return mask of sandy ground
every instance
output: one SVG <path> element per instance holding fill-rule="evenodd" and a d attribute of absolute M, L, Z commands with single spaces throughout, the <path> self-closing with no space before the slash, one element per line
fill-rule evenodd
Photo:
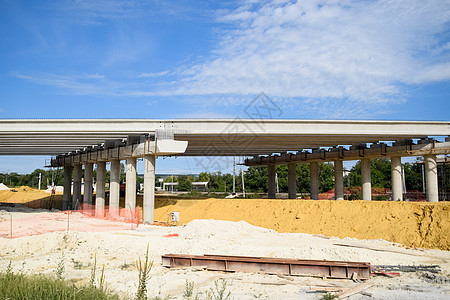
<path fill-rule="evenodd" d="M 297 200 L 239 199 L 214 199 L 192 200 L 164 199 L 158 199 L 155 214 L 156 219 L 162 221 L 167 220 L 167 215 L 172 211 L 180 211 L 180 222 L 186 224 L 193 220 L 211 218 L 219 220 L 236 221 L 244 220 L 253 225 L 272 229 L 281 232 L 320 234 L 342 238 L 349 237 L 361 239 L 382 239 L 412 247 L 433 248 L 443 250 L 450 250 L 450 202 L 428 203 L 385 201 L 345 201 L 323 200 Z"/>
<path fill-rule="evenodd" d="M 369 262 L 375 265 L 406 265 L 439 264 L 443 270 L 441 275 L 447 278 L 450 273 L 450 251 L 427 249 L 408 249 L 384 240 L 359 240 L 352 238 L 342 239 L 320 235 L 297 233 L 278 233 L 273 230 L 254 226 L 242 221 L 194 220 L 183 226 L 175 227 L 163 227 L 144 225 L 131 229 L 130 224 L 118 223 L 79 216 L 73 217 L 70 231 L 60 231 L 15 238 L 0 238 L 0 270 L 4 271 L 11 260 L 14 272 L 55 274 L 58 262 L 63 261 L 65 266 L 64 277 L 71 282 L 85 283 L 89 281 L 95 254 L 97 258 L 98 272 L 104 263 L 107 287 L 125 296 L 131 296 L 136 292 L 138 275 L 135 265 L 136 258 L 143 258 L 148 243 L 151 257 L 154 262 L 148 287 L 150 296 L 170 296 L 174 299 L 182 299 L 186 280 L 195 283 L 194 293 L 198 293 L 201 299 L 206 298 L 206 292 L 214 288 L 214 281 L 226 280 L 232 299 L 321 299 L 321 293 L 312 292 L 309 288 L 318 286 L 351 288 L 361 284 L 346 280 L 325 279 L 306 277 L 290 277 L 249 273 L 228 273 L 189 269 L 168 269 L 161 266 L 161 255 L 169 253 L 192 254 L 214 254 L 309 259 L 319 259 Z M 374 285 L 364 291 L 372 296 L 356 294 L 349 299 L 450 299 L 450 283 L 430 283 L 421 278 L 422 273 L 403 273 L 397 278 L 373 277 L 366 282 Z M 2 207 L 0 230 L 7 231 L 9 219 L 12 213 L 13 221 L 28 217 L 32 214 L 40 218 L 36 218 L 36 228 L 42 221 L 49 227 L 54 226 L 52 219 L 58 219 L 61 223 L 61 213 Z M 83 224 L 89 224 L 95 228 L 111 228 L 112 223 L 119 227 L 112 231 L 88 232 Z M 176 233 L 179 237 L 164 237 Z M 342 247 L 336 243 L 349 244 Z M 77 231 L 77 221 L 81 224 Z M 368 247 L 373 249 L 358 248 Z"/>
<path fill-rule="evenodd" d="M 450 202 L 429 203 L 381 201 L 354 201 L 314 200 L 250 199 L 202 199 L 184 200 L 179 198 L 167 196 L 158 196 L 155 200 L 155 218 L 159 221 L 167 221 L 169 214 L 173 211 L 180 211 L 180 223 L 185 224 L 197 219 L 207 219 L 212 218 L 217 220 L 236 221 L 244 220 L 253 225 L 271 229 L 280 232 L 320 234 L 328 236 L 334 236 L 342 238 L 349 237 L 361 239 L 382 239 L 412 247 L 430 248 L 450 251 Z M 18 192 L 0 191 L 0 202 L 20 203 L 32 208 L 62 208 L 62 194 L 58 193 L 52 197 L 47 193 L 24 186 L 16 189 Z M 142 208 L 142 195 L 138 195 L 136 204 Z M 124 208 L 124 200 L 122 196 L 120 204 Z"/>

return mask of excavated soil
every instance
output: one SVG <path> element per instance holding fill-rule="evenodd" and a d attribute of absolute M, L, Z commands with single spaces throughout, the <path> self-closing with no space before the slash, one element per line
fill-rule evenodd
<path fill-rule="evenodd" d="M 63 193 L 59 192 L 52 196 L 51 194 L 46 192 L 43 190 L 39 190 L 25 186 L 22 186 L 18 188 L 13 188 L 10 190 L 0 190 L 0 202 L 7 203 L 20 203 L 25 205 L 30 208 L 48 208 L 50 204 L 49 202 L 51 201 L 55 203 L 62 201 L 62 194 Z"/>
<path fill-rule="evenodd" d="M 418 247 L 450 250 L 450 202 L 432 203 L 371 201 L 295 200 L 238 199 L 177 200 L 173 199 L 159 200 L 156 204 L 155 217 L 157 221 L 166 221 L 171 211 L 180 211 L 180 223 L 187 223 L 196 219 L 210 219 L 234 221 L 243 220 L 253 225 L 275 230 L 279 232 L 285 232 L 319 234 L 342 238 L 349 237 L 361 239 L 382 239 L 412 247 Z"/>

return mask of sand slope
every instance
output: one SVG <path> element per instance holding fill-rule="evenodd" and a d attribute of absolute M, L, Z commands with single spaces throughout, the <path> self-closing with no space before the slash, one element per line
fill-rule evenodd
<path fill-rule="evenodd" d="M 318 234 L 343 238 L 348 237 L 363 239 L 383 239 L 413 247 L 433 248 L 450 251 L 450 203 L 443 202 L 437 203 L 397 202 L 375 201 L 291 200 L 241 199 L 175 200 L 174 199 L 157 200 L 155 218 L 160 221 L 167 221 L 167 215 L 172 211 L 180 211 L 180 223 L 187 223 L 196 219 L 210 219 L 234 221 L 244 220 L 250 224 L 276 230 L 278 232 L 290 232 Z"/>

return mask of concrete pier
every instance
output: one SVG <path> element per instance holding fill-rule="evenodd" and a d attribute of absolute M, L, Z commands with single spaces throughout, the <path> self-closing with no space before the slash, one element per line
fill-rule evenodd
<path fill-rule="evenodd" d="M 275 183 L 276 177 L 276 165 L 272 164 L 269 164 L 268 167 L 268 198 L 271 199 L 275 199 L 276 197 L 276 181 Z"/>
<path fill-rule="evenodd" d="M 84 183 L 84 192 L 83 203 L 92 205 L 93 189 L 93 164 L 91 163 L 87 163 L 86 165 L 85 163 Z"/>
<path fill-rule="evenodd" d="M 371 189 L 371 176 L 370 159 L 364 158 L 366 159 L 361 159 L 361 178 L 362 196 L 362 200 L 372 200 Z"/>
<path fill-rule="evenodd" d="M 81 187 L 82 169 L 82 165 L 80 164 L 75 164 L 73 167 L 73 186 L 72 205 L 72 209 L 76 210 L 77 208 L 78 210 L 82 201 L 81 196 Z"/>
<path fill-rule="evenodd" d="M 403 195 L 402 178 L 402 174 L 401 157 L 394 156 L 392 157 L 391 158 L 391 171 L 392 193 L 392 200 L 395 201 L 403 201 Z"/>
<path fill-rule="evenodd" d="M 71 200 L 71 191 L 72 179 L 72 175 L 73 167 L 69 166 L 64 166 L 64 180 L 63 199 L 63 210 L 67 210 L 72 208 L 70 208 Z"/>
<path fill-rule="evenodd" d="M 288 198 L 291 199 L 296 199 L 297 182 L 296 177 L 296 163 L 289 163 L 288 166 Z"/>
<path fill-rule="evenodd" d="M 120 188 L 120 160 L 111 160 L 110 171 L 110 182 L 109 205 L 109 212 L 111 217 L 115 218 L 119 216 L 119 210 Z"/>
<path fill-rule="evenodd" d="M 144 185 L 143 208 L 143 224 L 152 224 L 154 221 L 155 192 L 155 155 L 148 155 L 144 157 Z"/>
<path fill-rule="evenodd" d="M 125 208 L 127 212 L 131 212 L 131 217 L 134 217 L 135 213 L 136 203 L 136 158 L 127 158 L 126 161 L 126 180 L 125 203 Z"/>
<path fill-rule="evenodd" d="M 310 187 L 311 199 L 316 200 L 320 199 L 319 198 L 319 173 L 318 162 L 311 162 L 310 165 Z"/>
<path fill-rule="evenodd" d="M 104 211 L 105 201 L 105 191 L 106 169 L 106 162 L 97 162 L 97 169 L 96 190 L 95 212 L 96 217 L 98 217 L 103 218 L 105 215 Z"/>
<path fill-rule="evenodd" d="M 335 160 L 337 161 L 334 161 L 334 167 L 335 187 L 335 200 L 344 200 L 344 188 L 343 183 L 344 179 L 343 174 L 343 161 L 339 160 Z"/>
<path fill-rule="evenodd" d="M 439 201 L 438 194 L 438 183 L 437 168 L 436 155 L 424 155 L 425 170 L 426 192 L 426 196 L 427 202 L 437 202 Z"/>

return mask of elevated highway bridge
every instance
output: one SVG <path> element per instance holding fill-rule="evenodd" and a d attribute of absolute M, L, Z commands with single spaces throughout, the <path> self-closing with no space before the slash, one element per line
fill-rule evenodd
<path fill-rule="evenodd" d="M 97 214 L 104 214 L 106 162 L 111 162 L 110 207 L 118 207 L 119 195 L 120 160 L 126 160 L 127 168 L 126 186 L 126 205 L 134 211 L 136 200 L 136 158 L 144 157 L 144 222 L 153 222 L 155 162 L 155 156 L 247 156 L 246 165 L 267 165 L 269 177 L 269 198 L 275 198 L 275 165 L 287 163 L 289 172 L 289 198 L 296 198 L 295 164 L 309 162 L 311 174 L 311 199 L 318 199 L 318 161 L 334 161 L 336 200 L 343 199 L 343 178 L 342 161 L 360 159 L 362 168 L 362 192 L 364 200 L 371 200 L 370 169 L 370 158 L 387 157 L 391 158 L 392 172 L 393 200 L 402 200 L 401 175 L 401 156 L 424 156 L 426 173 L 427 201 L 438 202 L 437 168 L 436 155 L 450 153 L 450 121 L 376 121 L 354 120 L 310 120 L 238 119 L 188 119 L 166 120 L 139 119 L 0 119 L 0 155 L 48 155 L 55 156 L 51 164 L 55 167 L 64 167 L 65 175 L 63 208 L 67 209 L 80 202 L 93 203 L 91 188 L 93 181 L 93 165 L 97 164 L 97 190 L 95 202 Z M 85 170 L 85 195 L 81 196 L 81 176 L 83 165 Z M 73 196 L 70 190 L 73 183 Z M 440 137 L 438 141 L 433 137 Z"/>

